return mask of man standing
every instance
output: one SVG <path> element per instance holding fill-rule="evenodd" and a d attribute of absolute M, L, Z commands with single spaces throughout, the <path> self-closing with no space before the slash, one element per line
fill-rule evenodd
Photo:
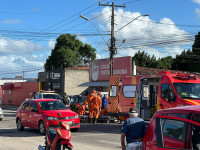
<path fill-rule="evenodd" d="M 142 118 L 138 118 L 138 112 L 136 108 L 130 108 L 129 111 L 129 118 L 126 120 L 125 121 L 121 130 L 121 142 L 122 150 L 142 150 L 142 139 L 146 131 L 146 126 L 144 120 Z M 126 138 L 127 145 L 125 145 L 125 136 Z"/>
<path fill-rule="evenodd" d="M 101 94 L 99 91 L 98 95 L 95 95 L 92 100 L 93 104 L 92 110 L 93 108 L 93 114 L 95 118 L 94 123 L 97 123 L 97 120 L 99 116 L 99 113 L 101 110 L 100 111 L 101 107 L 101 101 L 100 94 Z"/>
<path fill-rule="evenodd" d="M 107 95 L 105 94 L 102 99 L 102 109 L 101 107 L 102 110 L 106 108 L 107 104 L 107 99 L 108 101 Z"/>
<path fill-rule="evenodd" d="M 65 93 L 64 92 L 63 99 L 62 100 L 64 104 L 68 107 L 70 106 L 70 100 L 67 94 Z"/>
<path fill-rule="evenodd" d="M 89 121 L 90 124 L 92 122 L 93 114 L 93 110 L 92 109 L 93 105 L 92 100 L 94 96 L 94 93 L 92 93 L 97 91 L 92 90 L 94 91 L 90 93 L 91 94 L 87 95 L 87 100 L 89 113 L 89 117 L 90 117 L 88 121 Z"/>

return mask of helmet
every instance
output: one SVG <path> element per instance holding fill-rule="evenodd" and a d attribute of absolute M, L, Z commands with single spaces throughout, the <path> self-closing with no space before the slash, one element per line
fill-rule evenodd
<path fill-rule="evenodd" d="M 91 91 L 95 94 L 96 94 L 96 91 L 95 90 Z"/>

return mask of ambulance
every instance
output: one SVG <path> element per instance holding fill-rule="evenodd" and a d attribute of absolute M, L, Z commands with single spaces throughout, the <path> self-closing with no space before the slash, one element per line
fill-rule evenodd
<path fill-rule="evenodd" d="M 168 71 L 163 71 L 165 72 L 160 72 L 156 75 L 138 76 L 127 76 L 123 78 L 120 84 L 120 77 L 116 76 L 110 77 L 109 87 L 109 91 L 107 109 L 107 115 L 119 117 L 120 120 L 125 120 L 128 116 L 128 111 L 130 107 L 137 107 L 140 117 L 146 120 L 150 120 L 154 114 L 157 110 L 170 108 L 175 107 L 187 106 L 192 105 L 200 105 L 200 79 L 195 75 L 191 75 L 180 73 L 172 73 Z"/>

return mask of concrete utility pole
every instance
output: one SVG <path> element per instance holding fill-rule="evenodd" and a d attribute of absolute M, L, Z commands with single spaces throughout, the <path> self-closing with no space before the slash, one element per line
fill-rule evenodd
<path fill-rule="evenodd" d="M 109 5 L 109 3 L 105 4 L 101 4 L 99 1 L 99 6 L 111 6 L 112 8 L 111 24 L 111 34 L 110 45 L 111 43 L 110 48 L 110 76 L 113 76 L 113 57 L 115 53 L 116 55 L 117 51 L 115 45 L 114 29 L 114 7 L 124 7 L 125 9 L 125 4 L 124 6 L 114 5 L 114 2 L 112 2 L 112 5 Z"/>

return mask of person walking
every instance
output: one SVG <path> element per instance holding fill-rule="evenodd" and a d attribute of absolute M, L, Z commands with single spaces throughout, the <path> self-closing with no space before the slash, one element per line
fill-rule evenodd
<path fill-rule="evenodd" d="M 122 150 L 141 150 L 143 149 L 142 144 L 142 139 L 145 134 L 146 130 L 146 126 L 144 121 L 143 119 L 138 117 L 138 112 L 136 108 L 130 108 L 129 111 L 129 118 L 126 120 L 125 120 L 121 130 L 121 142 Z M 125 139 L 126 137 L 126 141 L 127 145 L 125 145 Z"/>
<path fill-rule="evenodd" d="M 95 118 L 94 123 L 98 123 L 97 122 L 99 116 L 99 112 L 101 111 L 101 102 L 102 104 L 101 100 L 100 95 L 102 93 L 98 92 L 98 95 L 95 95 L 92 100 L 93 104 L 93 108 L 92 106 L 93 110 L 93 113 Z"/>

